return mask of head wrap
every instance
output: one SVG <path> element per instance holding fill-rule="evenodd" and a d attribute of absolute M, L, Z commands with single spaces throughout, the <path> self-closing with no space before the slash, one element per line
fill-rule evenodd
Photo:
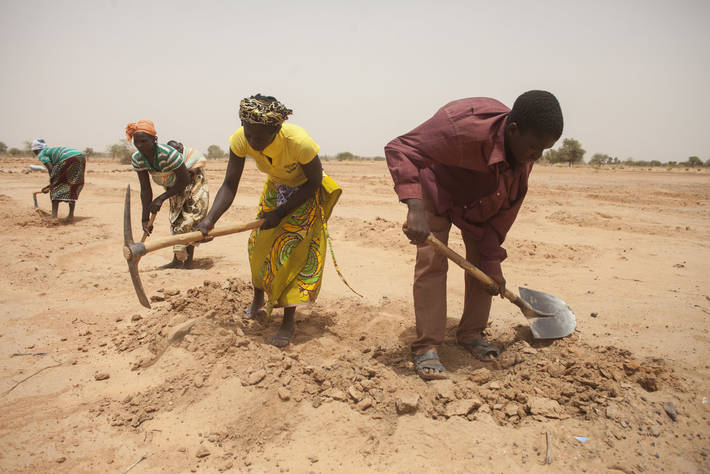
<path fill-rule="evenodd" d="M 157 136 L 156 130 L 152 121 L 148 120 L 140 120 L 137 122 L 132 122 L 127 124 L 126 129 L 126 136 L 128 140 L 132 140 L 134 134 L 138 132 L 144 132 L 150 134 L 148 135 Z"/>
<path fill-rule="evenodd" d="M 293 111 L 278 101 L 272 98 L 267 98 L 261 95 L 257 95 L 248 98 L 244 98 L 240 103 L 239 112 L 239 117 L 244 123 L 268 125 L 281 125 Z"/>
<path fill-rule="evenodd" d="M 35 138 L 37 139 L 34 139 L 31 145 L 31 149 L 32 151 L 41 150 L 47 147 L 47 145 L 44 139 L 40 138 Z"/>

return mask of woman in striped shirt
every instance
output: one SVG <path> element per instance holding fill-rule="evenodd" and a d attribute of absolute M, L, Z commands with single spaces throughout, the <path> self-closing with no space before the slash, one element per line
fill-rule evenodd
<path fill-rule="evenodd" d="M 144 232 L 152 233 L 153 227 L 150 223 L 150 214 L 156 214 L 166 200 L 182 195 L 190 184 L 191 180 L 182 156 L 178 151 L 167 145 L 158 143 L 156 130 L 151 120 L 141 120 L 137 122 L 130 122 L 126 127 L 126 135 L 128 140 L 132 140 L 138 151 L 133 154 L 131 162 L 133 169 L 137 172 L 141 188 L 142 216 L 142 225 Z M 166 265 L 167 268 L 191 268 L 194 251 L 194 246 L 188 246 L 187 253 L 187 258 L 184 262 L 175 254 L 172 262 Z M 153 199 L 151 179 L 165 188 L 165 192 Z"/>
<path fill-rule="evenodd" d="M 50 177 L 50 183 L 42 189 L 43 194 L 49 192 L 52 205 L 51 219 L 57 219 L 59 202 L 63 201 L 68 203 L 69 209 L 67 221 L 71 222 L 74 216 L 75 204 L 84 185 L 84 179 L 86 160 L 82 152 L 76 149 L 67 147 L 54 147 L 48 148 L 43 138 L 37 138 L 32 143 L 31 148 L 33 152 L 49 171 Z"/>

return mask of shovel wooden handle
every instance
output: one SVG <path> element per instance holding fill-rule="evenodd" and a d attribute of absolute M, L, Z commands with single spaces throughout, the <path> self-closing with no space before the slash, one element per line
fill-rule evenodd
<path fill-rule="evenodd" d="M 187 233 L 174 235 L 153 240 L 145 245 L 146 253 L 178 244 L 186 245 L 195 242 L 201 241 L 205 238 L 199 230 Z M 257 220 L 243 224 L 234 224 L 221 227 L 216 227 L 207 235 L 210 237 L 217 237 L 242 232 L 248 230 L 255 229 L 259 227 L 264 223 L 264 219 Z"/>
<path fill-rule="evenodd" d="M 157 213 L 151 213 L 148 223 L 148 227 L 153 226 L 153 224 L 157 215 Z M 141 239 L 141 242 L 145 242 L 147 238 L 150 234 L 149 232 L 144 231 L 143 235 Z"/>
<path fill-rule="evenodd" d="M 484 285 L 493 288 L 498 288 L 498 284 L 490 277 L 471 263 L 437 239 L 430 233 L 426 240 L 427 244 L 433 247 L 439 252 L 447 257 L 458 265 Z M 533 309 L 518 295 L 505 288 L 503 296 L 521 309 L 526 317 L 533 317 L 535 314 Z"/>

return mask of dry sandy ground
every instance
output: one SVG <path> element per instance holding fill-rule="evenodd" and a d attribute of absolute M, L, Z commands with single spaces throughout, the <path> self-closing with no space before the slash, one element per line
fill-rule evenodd
<path fill-rule="evenodd" d="M 497 363 L 478 363 L 455 345 L 453 335 L 462 306 L 463 272 L 452 265 L 449 274 L 449 335 L 440 353 L 451 374 L 450 381 L 425 383 L 412 373 L 408 347 L 414 333 L 410 286 L 415 252 L 399 230 L 406 211 L 396 200 L 385 163 L 325 163 L 326 169 L 345 190 L 329 224 L 340 268 L 362 299 L 347 290 L 329 261 L 319 303 L 298 311 L 297 337 L 283 352 L 264 343 L 280 322 L 280 311 L 268 327 L 241 319 L 251 295 L 245 233 L 221 238 L 198 248 L 196 270 L 160 270 L 172 255 L 168 248 L 148 255 L 140 262 L 144 287 L 155 302 L 151 311 L 138 305 L 122 252 L 122 208 L 126 184 L 139 187 L 134 173 L 114 162 L 91 160 L 75 224 L 45 225 L 32 210 L 31 193 L 46 184 L 46 173 L 22 173 L 32 159 L 0 161 L 0 211 L 4 266 L 0 295 L 0 472 L 121 472 L 146 455 L 130 472 L 627 472 L 709 472 L 710 241 L 710 175 L 707 171 L 564 168 L 536 167 L 529 196 L 506 243 L 510 257 L 503 265 L 510 287 L 526 286 L 555 294 L 567 301 L 578 317 L 578 332 L 563 341 L 533 341 L 518 308 L 496 298 L 489 335 L 506 349 Z M 249 164 L 235 204 L 221 222 L 251 221 L 264 178 Z M 208 179 L 214 196 L 227 164 L 209 163 Z M 165 212 L 158 219 L 154 237 L 169 234 Z M 139 198 L 133 191 L 134 232 L 138 234 Z M 547 433 L 551 442 L 551 464 L 545 465 Z M 452 232 L 452 247 L 463 250 L 458 232 Z M 41 207 L 50 208 L 47 196 L 40 195 Z"/>

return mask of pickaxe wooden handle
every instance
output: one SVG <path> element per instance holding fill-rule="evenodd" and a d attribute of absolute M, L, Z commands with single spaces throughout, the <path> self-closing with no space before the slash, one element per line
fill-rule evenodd
<path fill-rule="evenodd" d="M 150 309 L 150 303 L 144 291 L 138 270 L 138 263 L 142 256 L 153 251 L 179 244 L 187 244 L 204 240 L 203 234 L 199 231 L 175 235 L 154 239 L 147 243 L 133 241 L 131 224 L 130 203 L 130 185 L 127 186 L 124 209 L 124 243 L 123 252 L 128 264 L 129 270 L 136 293 L 141 304 Z M 235 224 L 216 227 L 207 235 L 213 237 L 223 236 L 258 228 L 263 224 L 264 218 L 243 224 Z"/>
<path fill-rule="evenodd" d="M 149 243 L 138 242 L 128 246 L 124 246 L 124 256 L 128 259 L 138 256 L 141 257 L 146 254 L 160 249 L 173 246 L 177 244 L 181 244 L 185 245 L 206 239 L 200 231 L 194 231 L 183 234 L 179 234 L 153 239 Z M 216 227 L 207 235 L 210 237 L 216 237 L 228 235 L 258 228 L 264 223 L 264 219 L 260 219 L 246 223 L 234 224 Z"/>
<path fill-rule="evenodd" d="M 148 227 L 149 227 L 153 226 L 153 224 L 157 215 L 157 213 L 151 213 L 148 223 Z M 146 231 L 145 230 L 141 239 L 141 242 L 145 242 L 150 233 Z"/>

